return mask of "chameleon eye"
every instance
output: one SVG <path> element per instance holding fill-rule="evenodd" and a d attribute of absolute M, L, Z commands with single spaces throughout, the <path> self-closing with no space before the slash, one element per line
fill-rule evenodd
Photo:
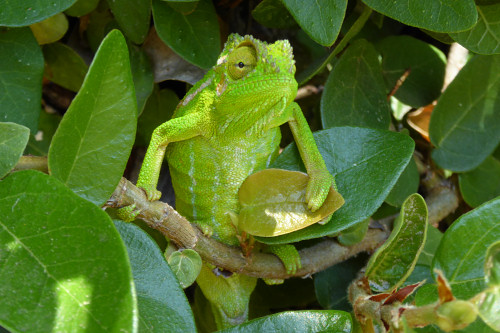
<path fill-rule="evenodd" d="M 228 59 L 228 73 L 231 78 L 235 80 L 241 79 L 255 68 L 257 62 L 257 58 L 256 51 L 254 47 L 250 45 L 244 45 L 239 47 L 229 54 Z"/>

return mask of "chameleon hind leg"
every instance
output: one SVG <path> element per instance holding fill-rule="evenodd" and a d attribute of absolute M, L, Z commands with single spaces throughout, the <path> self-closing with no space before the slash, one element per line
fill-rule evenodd
<path fill-rule="evenodd" d="M 234 273 L 229 277 L 225 277 L 221 275 L 216 275 L 213 271 L 214 266 L 203 263 L 201 271 L 197 279 L 198 284 L 206 298 L 210 301 L 217 326 L 219 330 L 240 324 L 246 321 L 248 317 L 248 307 L 250 296 L 256 285 L 257 279 L 249 276 Z"/>

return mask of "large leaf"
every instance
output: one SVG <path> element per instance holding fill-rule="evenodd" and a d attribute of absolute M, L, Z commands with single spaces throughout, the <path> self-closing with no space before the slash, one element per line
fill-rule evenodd
<path fill-rule="evenodd" d="M 480 54 L 496 54 L 500 53 L 500 22 L 498 19 L 500 16 L 500 3 L 484 6 L 478 6 L 477 9 L 479 14 L 479 18 L 477 24 L 472 29 L 457 33 L 449 34 L 453 39 L 471 51 Z"/>
<path fill-rule="evenodd" d="M 420 178 L 415 160 L 413 158 L 407 166 L 403 172 L 395 185 L 387 197 L 385 201 L 391 205 L 398 207 L 400 207 L 409 195 L 417 192 L 419 186 Z"/>
<path fill-rule="evenodd" d="M 238 229 L 254 236 L 271 237 L 286 234 L 301 229 L 325 219 L 342 206 L 344 202 L 342 196 L 331 187 L 323 205 L 313 213 L 309 208 L 306 199 L 306 190 L 309 178 L 306 174 L 300 172 L 277 169 L 266 169 L 255 173 L 246 178 L 238 191 L 238 195 L 241 208 L 238 215 Z"/>
<path fill-rule="evenodd" d="M 363 0 L 364 3 L 373 9 L 389 17 L 408 25 L 417 27 L 437 32 L 456 32 L 465 30 L 473 26 L 477 20 L 477 11 L 473 0 L 418 0 L 396 1 L 370 0 Z"/>
<path fill-rule="evenodd" d="M 125 248 L 108 215 L 98 207 L 79 197 L 54 178 L 36 171 L 29 170 L 15 173 L 0 182 L 0 282 L 0 324 L 8 329 L 19 332 L 72 332 L 135 331 L 137 310 L 132 276 Z"/>
<path fill-rule="evenodd" d="M 43 69 L 44 65 L 42 52 L 29 27 L 19 29 L 9 29 L 0 32 L 0 119 L 4 122 L 14 122 L 28 127 L 32 133 L 36 133 L 38 119 L 40 110 Z M 3 13 L 4 7 L 0 3 L 0 13 Z"/>
<path fill-rule="evenodd" d="M 336 63 L 327 80 L 321 100 L 321 114 L 323 129 L 339 126 L 358 126 L 383 129 L 387 129 L 390 122 L 390 114 L 386 94 L 386 89 L 377 52 L 373 46 L 365 40 L 356 40 L 347 50 Z"/>
<path fill-rule="evenodd" d="M 141 44 L 145 39 L 149 29 L 151 12 L 151 0 L 108 0 L 107 2 L 116 20 L 122 29 L 125 35 L 132 41 L 137 44 Z"/>
<path fill-rule="evenodd" d="M 343 196 L 345 203 L 339 210 L 334 213 L 331 220 L 325 225 L 316 224 L 290 234 L 269 238 L 257 237 L 260 242 L 276 244 L 287 243 L 329 235 L 343 230 L 371 216 L 383 202 L 411 158 L 414 147 L 414 143 L 412 139 L 405 135 L 388 131 L 362 128 L 344 127 L 338 127 L 314 133 L 315 140 L 329 170 L 335 177 L 339 193 Z M 305 170 L 295 144 L 291 144 L 284 151 L 270 167 L 292 170 Z"/>
<path fill-rule="evenodd" d="M 399 36 L 391 36 L 384 39 L 376 45 L 382 56 L 382 66 L 388 89 L 391 90 L 395 87 L 397 82 L 408 69 L 411 71 L 407 78 L 395 93 L 395 97 L 402 102 L 413 107 L 418 107 L 428 105 L 440 96 L 443 84 L 446 59 L 445 55 L 438 49 L 431 45 L 409 36 L 403 35 Z"/>
<path fill-rule="evenodd" d="M 29 138 L 29 129 L 21 125 L 13 123 L 0 123 L 0 179 L 4 177 L 17 163 L 22 155 Z"/>
<path fill-rule="evenodd" d="M 8 26 L 13 27 L 26 26 L 43 20 L 63 11 L 71 6 L 76 0 L 51 0 L 49 5 L 48 1 L 33 0 L 0 0 L 0 26 Z"/>
<path fill-rule="evenodd" d="M 148 98 L 152 93 L 154 86 L 154 82 L 153 74 L 150 62 L 144 50 L 130 43 L 129 46 L 129 50 L 131 70 L 135 89 L 137 104 L 137 110 L 139 115 L 142 112 Z"/>
<path fill-rule="evenodd" d="M 448 280 L 451 286 L 454 295 L 458 298 L 467 299 L 482 291 L 486 287 L 485 278 L 484 265 L 487 249 L 494 243 L 500 239 L 500 198 L 496 198 L 465 214 L 459 218 L 449 227 L 445 233 L 433 260 L 433 269 L 440 269 Z"/>
<path fill-rule="evenodd" d="M 108 199 L 122 176 L 135 137 L 136 123 L 136 103 L 125 39 L 118 30 L 113 30 L 103 41 L 93 61 L 80 91 L 71 104 L 54 136 L 49 152 L 48 158 L 50 172 L 79 195 L 101 206 Z"/>
<path fill-rule="evenodd" d="M 186 60 L 197 66 L 207 69 L 215 64 L 220 52 L 220 36 L 216 12 L 211 1 L 207 0 L 200 0 L 195 10 L 188 14 L 179 13 L 166 2 L 161 0 L 153 0 L 153 15 L 156 29 L 159 36 L 169 47 Z"/>
<path fill-rule="evenodd" d="M 500 195 L 500 161 L 489 155 L 481 165 L 471 171 L 459 175 L 459 184 L 461 193 L 464 199 L 470 206 L 475 207 L 479 206 L 479 205 Z"/>
<path fill-rule="evenodd" d="M 233 333 L 264 332 L 347 332 L 351 332 L 352 328 L 352 320 L 350 314 L 342 311 L 324 310 L 296 311 L 284 312 L 255 319 L 240 325 L 227 329 L 219 331 L 221 333 Z"/>
<path fill-rule="evenodd" d="M 139 314 L 139 331 L 144 332 L 196 332 L 194 319 L 187 299 L 175 276 L 172 272 L 156 243 L 151 239 L 149 235 L 136 225 L 119 221 L 114 221 L 115 225 L 121 236 L 127 248 L 136 289 Z"/>
<path fill-rule="evenodd" d="M 468 62 L 451 83 L 441 97 L 432 113 L 429 128 L 430 139 L 437 148 L 432 153 L 433 159 L 443 168 L 458 172 L 466 171 L 476 168 L 493 151 L 500 141 L 500 74 L 500 55 L 494 56 L 477 56 Z"/>
<path fill-rule="evenodd" d="M 400 286 L 412 272 L 425 243 L 427 230 L 427 207 L 423 198 L 418 194 L 413 194 L 404 202 L 401 208 L 401 212 L 394 224 L 394 228 L 389 238 L 372 256 L 367 266 L 365 275 L 369 282 L 371 289 L 377 292 L 385 292 L 393 290 Z"/>
<path fill-rule="evenodd" d="M 322 45 L 327 46 L 331 46 L 336 39 L 343 22 L 347 5 L 347 0 L 330 0 L 319 2 L 310 2 L 305 5 L 303 1 L 297 0 L 283 0 L 283 3 L 287 8 L 300 26 L 313 40 Z"/>
<path fill-rule="evenodd" d="M 59 43 L 54 43 L 43 46 L 43 53 L 45 61 L 45 70 L 44 74 L 45 78 L 65 88 L 75 92 L 78 92 L 83 82 L 85 76 L 88 70 L 88 67 L 83 59 L 75 51 L 65 44 Z"/>

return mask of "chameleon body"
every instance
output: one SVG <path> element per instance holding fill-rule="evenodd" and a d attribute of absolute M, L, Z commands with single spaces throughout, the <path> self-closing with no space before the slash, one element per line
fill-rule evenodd
<path fill-rule="evenodd" d="M 156 188 L 162 161 L 165 153 L 168 161 L 175 193 L 177 211 L 191 221 L 196 223 L 204 232 L 229 245 L 238 245 L 237 229 L 232 222 L 231 215 L 237 215 L 239 209 L 238 190 L 245 178 L 257 171 L 267 168 L 277 155 L 281 136 L 279 126 L 288 121 L 310 178 L 306 192 L 306 199 L 311 210 L 316 210 L 322 205 L 333 181 L 316 146 L 311 132 L 299 106 L 293 101 L 297 92 L 297 83 L 294 77 L 295 71 L 292 49 L 286 39 L 269 44 L 250 37 L 233 34 L 229 38 L 216 65 L 191 89 L 178 106 L 172 119 L 159 126 L 154 132 L 142 166 L 137 185 L 145 190 L 149 200 L 158 200 L 161 194 Z M 212 303 L 219 326 L 232 325 L 246 318 L 248 298 L 255 285 L 255 279 L 234 274 L 229 278 L 214 275 L 206 265 L 197 281 L 205 295 Z"/>

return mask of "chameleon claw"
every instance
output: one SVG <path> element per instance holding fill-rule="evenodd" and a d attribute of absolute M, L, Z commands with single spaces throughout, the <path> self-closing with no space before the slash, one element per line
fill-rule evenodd
<path fill-rule="evenodd" d="M 269 252 L 277 256 L 282 262 L 284 266 L 286 271 L 288 275 L 293 275 L 302 267 L 299 253 L 293 245 L 289 244 L 281 244 L 279 245 L 270 245 L 266 248 L 266 252 Z"/>
<path fill-rule="evenodd" d="M 136 210 L 136 206 L 137 205 L 133 204 L 131 205 L 122 207 L 122 208 L 117 209 L 116 214 L 118 218 L 126 222 L 133 222 L 139 214 L 141 210 Z"/>

